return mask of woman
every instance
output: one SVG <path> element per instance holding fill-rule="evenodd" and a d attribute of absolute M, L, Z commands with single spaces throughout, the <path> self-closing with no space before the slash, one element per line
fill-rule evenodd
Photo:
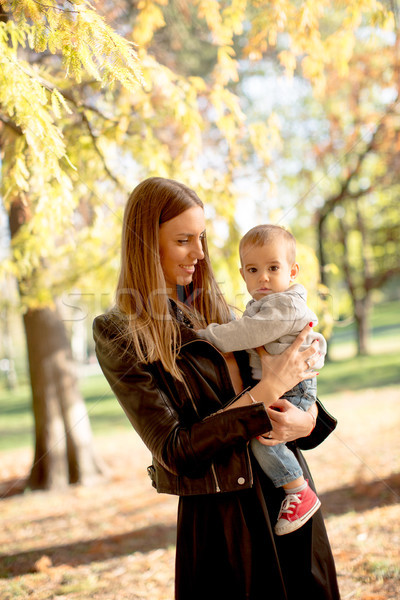
<path fill-rule="evenodd" d="M 309 330 L 308 326 L 285 353 L 273 357 L 260 350 L 263 367 L 263 378 L 254 386 L 250 380 L 246 352 L 224 357 L 212 344 L 198 338 L 195 330 L 212 322 L 224 323 L 231 319 L 231 313 L 214 279 L 207 250 L 203 204 L 194 192 L 176 181 L 151 177 L 139 184 L 132 193 L 126 206 L 123 225 L 121 269 L 117 290 L 116 308 L 94 320 L 94 335 L 98 359 L 105 375 L 132 424 L 151 452 L 153 461 L 149 474 L 157 491 L 179 495 L 177 535 L 175 596 L 177 600 L 226 600 L 292 600 L 304 593 L 309 600 L 337 600 L 339 596 L 333 561 L 320 510 L 299 531 L 275 539 L 270 524 L 275 522 L 282 500 L 281 494 L 263 474 L 249 453 L 249 441 L 256 436 L 268 436 L 267 444 L 297 440 L 292 446 L 311 484 L 312 480 L 298 448 L 314 447 L 335 428 L 335 420 L 319 405 L 318 415 L 301 411 L 279 396 L 310 375 L 308 369 L 315 363 L 315 347 L 300 353 L 298 349 Z"/>

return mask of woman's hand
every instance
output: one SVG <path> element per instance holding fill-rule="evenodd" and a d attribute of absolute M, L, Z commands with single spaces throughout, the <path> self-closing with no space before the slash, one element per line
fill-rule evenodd
<path fill-rule="evenodd" d="M 319 360 L 320 356 L 318 350 L 319 343 L 317 339 L 305 351 L 300 351 L 300 348 L 312 328 L 312 324 L 306 326 L 291 345 L 282 354 L 276 355 L 269 355 L 262 346 L 256 349 L 260 357 L 262 368 L 262 379 L 252 388 L 250 392 L 242 396 L 228 407 L 233 408 L 250 404 L 253 402 L 263 402 L 267 408 L 273 405 L 287 391 L 291 389 L 301 381 L 314 377 L 318 374 L 312 371 L 313 366 Z M 295 439 L 302 436 L 295 435 L 290 439 Z"/>
<path fill-rule="evenodd" d="M 272 425 L 272 431 L 268 433 L 268 437 L 259 436 L 257 439 L 263 444 L 268 446 L 272 446 L 294 440 L 309 435 L 314 427 L 318 409 L 314 403 L 307 412 L 298 408 L 285 399 L 279 399 L 266 409 Z"/>
<path fill-rule="evenodd" d="M 314 340 L 310 347 L 304 351 L 300 351 L 301 346 L 312 329 L 308 324 L 300 333 L 290 347 L 282 353 L 278 355 L 271 355 L 267 353 L 263 347 L 257 348 L 258 353 L 262 364 L 262 380 L 268 380 L 269 384 L 273 389 L 277 397 L 281 396 L 287 391 L 302 381 L 316 376 L 318 374 L 311 370 L 320 357 L 318 350 L 319 345 L 318 340 Z"/>

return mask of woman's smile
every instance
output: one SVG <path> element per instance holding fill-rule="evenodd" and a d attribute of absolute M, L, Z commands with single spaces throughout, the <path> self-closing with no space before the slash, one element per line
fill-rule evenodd
<path fill-rule="evenodd" d="M 180 265 L 183 269 L 189 272 L 194 273 L 195 269 L 195 264 L 197 264 L 197 260 L 196 263 L 189 265 Z"/>

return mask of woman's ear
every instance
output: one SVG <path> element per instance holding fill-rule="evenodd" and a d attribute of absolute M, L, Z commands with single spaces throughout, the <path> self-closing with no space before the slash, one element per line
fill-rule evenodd
<path fill-rule="evenodd" d="M 291 282 L 292 280 L 293 282 L 296 278 L 299 272 L 299 267 L 298 263 L 294 263 L 291 268 L 290 275 Z"/>

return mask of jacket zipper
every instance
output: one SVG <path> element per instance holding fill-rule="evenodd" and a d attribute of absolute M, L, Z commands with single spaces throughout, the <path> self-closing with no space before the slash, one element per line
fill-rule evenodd
<path fill-rule="evenodd" d="M 214 480 L 216 492 L 218 493 L 221 492 L 221 491 L 218 480 L 215 467 L 213 460 L 211 463 L 211 472 Z M 192 403 L 194 409 L 198 417 L 200 417 L 199 416 L 196 405 L 193 398 L 189 388 L 185 380 L 183 382 L 185 388 Z"/>
<path fill-rule="evenodd" d="M 216 491 L 218 493 L 222 492 L 221 491 L 218 480 L 214 463 L 212 460 L 211 466 L 211 470 L 214 480 Z"/>
<path fill-rule="evenodd" d="M 214 463 L 212 460 L 211 465 L 211 472 L 214 480 L 215 488 L 217 493 L 221 492 L 221 491 L 218 480 Z M 196 414 L 200 418 L 198 413 L 197 408 L 192 395 L 188 386 L 185 380 L 183 380 L 183 383 L 189 397 L 191 401 Z"/>
<path fill-rule="evenodd" d="M 215 467 L 214 460 L 211 463 L 211 471 L 214 481 L 216 493 L 221 493 L 221 489 L 219 483 Z M 194 400 L 187 385 L 185 380 L 183 380 L 184 386 L 192 403 L 194 409 L 198 417 L 199 415 Z M 246 393 L 249 388 L 248 386 L 246 389 L 241 392 L 228 403 L 221 411 L 243 395 Z M 210 345 L 215 349 L 216 349 L 223 359 L 225 360 L 222 353 L 214 346 L 206 340 L 200 340 Z M 196 339 L 184 343 L 181 347 L 186 346 L 194 342 L 200 341 Z M 253 476 L 250 462 L 250 458 L 248 455 L 249 468 L 252 481 L 253 480 Z M 217 413 L 214 413 L 205 417 L 203 420 L 205 420 L 213 416 L 219 412 L 218 410 Z M 233 384 L 231 388 L 233 389 Z"/>
<path fill-rule="evenodd" d="M 254 479 L 253 471 L 251 461 L 250 455 L 249 444 L 248 444 L 246 449 L 247 453 L 247 460 L 249 469 L 250 479 L 250 483 L 251 487 L 253 487 Z"/>
<path fill-rule="evenodd" d="M 211 346 L 215 350 L 219 353 L 226 365 L 225 357 L 222 352 L 215 346 L 210 342 L 208 340 L 196 338 L 188 341 L 182 344 L 181 347 L 182 348 L 193 343 L 199 342 L 199 341 L 207 344 Z M 229 406 L 247 392 L 251 388 L 248 385 L 246 388 L 237 394 L 221 409 L 212 414 L 205 417 L 205 419 L 209 418 L 221 411 Z M 186 382 L 184 381 L 184 385 L 187 390 L 195 411 L 198 417 L 198 412 L 194 401 L 190 394 L 190 392 L 187 388 Z M 230 378 L 229 371 L 227 365 L 226 366 L 228 373 L 228 377 L 231 384 L 232 389 L 235 393 L 232 382 Z"/>
<path fill-rule="evenodd" d="M 184 380 L 182 381 L 183 385 L 188 395 L 192 405 L 194 411 L 198 418 L 200 419 L 200 416 L 198 412 L 196 404 L 190 390 L 188 385 L 186 381 Z"/>
<path fill-rule="evenodd" d="M 188 386 L 188 385 L 184 379 L 182 383 L 189 398 L 192 405 L 194 411 L 198 418 L 200 419 L 200 417 L 193 397 Z M 159 372 L 164 383 L 170 392 L 173 397 L 173 393 L 167 381 L 162 369 L 159 369 Z"/>

